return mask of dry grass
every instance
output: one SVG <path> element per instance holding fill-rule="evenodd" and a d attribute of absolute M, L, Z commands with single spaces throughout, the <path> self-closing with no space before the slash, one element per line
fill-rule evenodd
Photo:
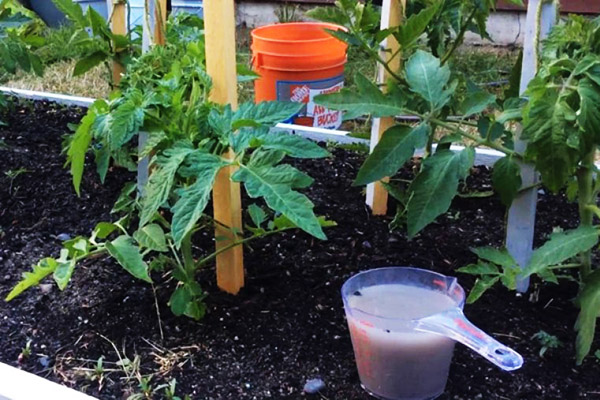
<path fill-rule="evenodd" d="M 57 62 L 47 67 L 43 77 L 20 72 L 11 80 L 5 83 L 4 86 L 15 88 L 39 91 L 43 91 L 57 93 L 96 98 L 107 97 L 110 92 L 107 76 L 107 69 L 102 65 L 96 67 L 81 76 L 76 77 L 72 77 L 72 72 L 75 64 L 75 60 Z"/>

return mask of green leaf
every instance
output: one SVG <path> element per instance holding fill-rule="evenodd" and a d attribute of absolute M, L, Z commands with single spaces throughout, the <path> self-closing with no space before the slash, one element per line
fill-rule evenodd
<path fill-rule="evenodd" d="M 522 69 L 523 55 L 523 50 L 521 49 L 513 67 L 509 78 L 509 84 L 508 88 L 504 92 L 504 99 L 517 98 L 520 96 L 520 85 Z"/>
<path fill-rule="evenodd" d="M 168 251 L 168 249 L 164 232 L 160 225 L 156 224 L 150 224 L 144 226 L 137 230 L 134 234 L 134 239 L 143 247 L 151 250 L 160 252 L 164 252 Z"/>
<path fill-rule="evenodd" d="M 207 153 L 195 152 L 193 159 L 193 171 L 197 180 L 190 186 L 177 190 L 180 197 L 172 209 L 173 217 L 171 228 L 173 239 L 177 247 L 180 247 L 183 239 L 194 227 L 207 205 L 209 200 L 216 176 L 219 170 L 227 164 L 219 157 L 215 155 Z"/>
<path fill-rule="evenodd" d="M 517 266 L 517 264 L 506 248 L 499 249 L 492 247 L 482 247 L 471 249 L 479 258 L 488 261 L 506 268 L 511 268 Z"/>
<path fill-rule="evenodd" d="M 42 280 L 55 271 L 59 263 L 53 258 L 48 257 L 41 260 L 35 265 L 33 267 L 31 272 L 24 272 L 22 276 L 23 278 L 11 291 L 6 297 L 4 301 L 10 301 L 22 293 L 29 288 L 38 285 Z"/>
<path fill-rule="evenodd" d="M 86 18 L 84 16 L 82 8 L 79 4 L 75 3 L 71 0 L 51 0 L 57 8 L 66 15 L 68 19 L 75 23 L 78 28 L 84 28 L 88 27 L 88 23 Z"/>
<path fill-rule="evenodd" d="M 81 122 L 71 140 L 67 152 L 67 163 L 70 163 L 70 169 L 74 188 L 78 196 L 80 196 L 80 188 L 85 162 L 85 157 L 89 147 L 92 138 L 91 129 L 96 118 L 96 114 L 92 109 L 82 118 Z"/>
<path fill-rule="evenodd" d="M 499 195 L 502 202 L 505 206 L 510 206 L 517 195 L 522 183 L 521 173 L 519 165 L 512 156 L 506 156 L 497 161 L 494 165 L 492 175 L 492 183 L 495 190 Z"/>
<path fill-rule="evenodd" d="M 530 261 L 524 271 L 524 276 L 528 276 L 538 273 L 549 266 L 557 265 L 577 255 L 590 249 L 598 243 L 598 232 L 596 228 L 589 226 L 581 226 L 576 229 L 553 234 L 547 242 L 542 246 L 534 251 Z"/>
<path fill-rule="evenodd" d="M 428 25 L 436 14 L 440 6 L 441 2 L 437 2 L 432 5 L 423 9 L 417 14 L 410 15 L 410 17 L 400 25 L 394 35 L 403 50 L 413 45 L 417 40 L 425 31 Z"/>
<path fill-rule="evenodd" d="M 138 131 L 143 124 L 145 115 L 145 110 L 148 105 L 144 98 L 144 96 L 139 90 L 135 89 L 128 94 L 124 101 L 115 108 L 108 116 L 105 123 L 105 128 L 104 132 L 105 138 L 111 150 L 115 151 L 119 149 L 131 139 Z"/>
<path fill-rule="evenodd" d="M 116 225 L 112 223 L 104 222 L 99 222 L 96 226 L 93 232 L 93 236 L 96 238 L 103 239 L 107 238 L 113 232 L 118 229 Z"/>
<path fill-rule="evenodd" d="M 600 87 L 589 78 L 585 78 L 579 82 L 578 91 L 581 100 L 580 107 L 580 111 L 577 118 L 578 123 L 592 142 L 596 143 L 600 142 L 600 110 L 599 106 L 600 102 Z"/>
<path fill-rule="evenodd" d="M 377 145 L 361 167 L 353 184 L 355 186 L 367 184 L 381 179 L 388 176 L 392 176 L 413 156 L 415 149 L 424 146 L 430 133 L 430 127 L 426 123 L 422 123 L 414 127 L 404 125 L 395 125 L 386 131 Z"/>
<path fill-rule="evenodd" d="M 467 95 L 463 101 L 459 106 L 458 110 L 461 112 L 463 117 L 468 117 L 482 112 L 487 109 L 490 105 L 495 104 L 496 100 L 496 96 L 492 94 L 482 90 L 471 93 L 467 94 Z"/>
<path fill-rule="evenodd" d="M 265 101 L 257 104 L 251 103 L 243 103 L 233 115 L 232 124 L 239 120 L 246 120 L 253 121 L 258 124 L 263 125 L 272 126 L 279 122 L 287 120 L 298 113 L 304 105 L 299 103 L 278 101 Z"/>
<path fill-rule="evenodd" d="M 400 96 L 392 94 L 383 94 L 379 88 L 361 74 L 357 73 L 355 77 L 356 89 L 351 90 L 343 88 L 340 92 L 316 96 L 314 102 L 333 110 L 344 110 L 346 113 L 344 118 L 348 119 L 367 114 L 377 117 L 395 116 L 401 114 L 404 108 L 405 100 Z"/>
<path fill-rule="evenodd" d="M 105 245 L 110 255 L 127 271 L 136 278 L 152 283 L 152 281 L 148 273 L 148 266 L 144 261 L 138 247 L 134 245 L 131 238 L 125 235 L 121 235 L 111 242 L 107 242 Z"/>
<path fill-rule="evenodd" d="M 478 300 L 478 299 L 500 279 L 497 275 L 496 277 L 484 276 L 486 277 L 478 278 L 476 281 L 467 298 L 466 303 L 471 304 Z"/>
<path fill-rule="evenodd" d="M 142 200 L 142 209 L 140 217 L 140 226 L 147 224 L 158 210 L 167 200 L 171 191 L 175 175 L 180 166 L 188 155 L 195 151 L 191 148 L 180 146 L 175 146 L 164 151 L 157 159 L 156 163 L 158 167 L 152 171 L 145 189 L 145 194 Z"/>
<path fill-rule="evenodd" d="M 73 77 L 82 75 L 96 66 L 100 64 L 108 58 L 107 54 L 99 50 L 79 60 L 76 64 L 73 71 Z"/>
<path fill-rule="evenodd" d="M 53 277 L 58 286 L 61 291 L 65 289 L 68 284 L 70 280 L 75 267 L 75 260 L 71 260 L 67 262 L 59 262 L 54 272 Z"/>
<path fill-rule="evenodd" d="M 495 265 L 485 262 L 480 261 L 475 264 L 471 264 L 457 269 L 458 272 L 474 275 L 483 275 L 481 276 L 490 275 L 495 276 L 500 274 L 499 270 Z"/>
<path fill-rule="evenodd" d="M 574 328 L 578 332 L 576 340 L 576 356 L 577 364 L 580 365 L 585 357 L 589 354 L 595 334 L 596 324 L 600 308 L 600 270 L 597 270 L 587 277 L 584 282 L 581 290 L 577 298 L 577 303 L 580 307 L 580 311 Z"/>
<path fill-rule="evenodd" d="M 330 154 L 327 150 L 321 147 L 316 143 L 297 135 L 291 135 L 283 132 L 281 133 L 271 133 L 261 136 L 251 143 L 254 147 L 259 146 L 264 149 L 281 150 L 290 157 L 299 158 L 321 158 L 329 156 Z"/>
<path fill-rule="evenodd" d="M 248 212 L 253 222 L 256 227 L 260 227 L 262 223 L 266 220 L 267 216 L 264 210 L 260 207 L 255 204 L 251 204 L 248 208 Z"/>
<path fill-rule="evenodd" d="M 238 63 L 236 68 L 237 76 L 238 83 L 249 82 L 257 79 L 260 78 L 260 75 L 254 71 L 245 64 Z"/>
<path fill-rule="evenodd" d="M 173 293 L 169 301 L 169 305 L 174 315 L 179 316 L 183 315 L 187 309 L 188 305 L 193 299 L 193 295 L 189 292 L 185 286 L 179 286 Z"/>
<path fill-rule="evenodd" d="M 440 60 L 431 54 L 418 49 L 413 56 L 408 61 L 406 65 L 406 80 L 413 92 L 417 93 L 425 100 L 429 103 L 431 111 L 439 110 L 448 102 L 452 94 L 453 90 L 444 90 L 450 79 L 450 70 L 447 65 L 441 66 Z"/>
<path fill-rule="evenodd" d="M 241 165 L 239 170 L 232 176 L 232 180 L 244 183 L 248 195 L 252 198 L 263 197 L 270 208 L 283 214 L 298 227 L 310 234 L 320 239 L 327 239 L 313 210 L 314 204 L 304 195 L 293 190 L 291 184 L 305 179 L 292 170 L 288 168 L 283 169 L 257 165 L 249 163 L 248 165 Z"/>
<path fill-rule="evenodd" d="M 576 118 L 575 112 L 571 109 L 564 99 L 554 92 L 546 91 L 545 95 L 533 101 L 523 129 L 523 138 L 530 141 L 527 147 L 526 155 L 534 159 L 536 168 L 541 174 L 543 183 L 553 192 L 557 192 L 563 187 L 567 180 L 573 173 L 577 165 L 578 151 L 578 145 L 572 143 L 570 138 L 578 138 L 578 133 L 571 122 Z"/>
<path fill-rule="evenodd" d="M 456 195 L 459 181 L 467 176 L 474 160 L 474 149 L 469 147 L 460 152 L 455 153 L 449 150 L 439 150 L 432 156 L 423 161 L 423 169 L 412 183 L 409 189 L 412 195 L 408 203 L 407 222 L 408 236 L 412 238 L 422 229 L 430 223 L 438 216 L 447 211 L 450 206 L 452 200 Z"/>

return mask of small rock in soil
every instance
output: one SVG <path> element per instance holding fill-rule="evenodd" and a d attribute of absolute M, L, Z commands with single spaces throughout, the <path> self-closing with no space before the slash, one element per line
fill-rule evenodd
<path fill-rule="evenodd" d="M 62 233 L 58 235 L 57 234 L 56 238 L 61 241 L 66 241 L 71 239 L 71 235 L 70 235 L 66 233 Z"/>
<path fill-rule="evenodd" d="M 46 368 L 50 365 L 50 361 L 48 357 L 47 356 L 43 356 L 39 358 L 38 361 L 42 367 Z"/>
<path fill-rule="evenodd" d="M 316 378 L 318 379 L 311 379 L 306 382 L 303 389 L 305 393 L 311 394 L 315 394 L 324 389 L 325 388 L 325 384 L 323 380 Z"/>

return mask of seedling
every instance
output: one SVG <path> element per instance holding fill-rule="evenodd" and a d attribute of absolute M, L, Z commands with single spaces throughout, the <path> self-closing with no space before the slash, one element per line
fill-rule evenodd
<path fill-rule="evenodd" d="M 4 172 L 5 176 L 9 177 L 10 183 L 8 192 L 12 195 L 13 184 L 16 178 L 23 174 L 27 173 L 31 172 L 30 171 L 24 168 L 20 168 L 16 170 L 9 170 Z"/>
<path fill-rule="evenodd" d="M 22 363 L 27 360 L 31 356 L 32 352 L 31 348 L 32 340 L 28 340 L 26 343 L 25 347 L 21 350 L 21 352 L 18 357 L 18 363 Z"/>
<path fill-rule="evenodd" d="M 559 339 L 555 336 L 548 333 L 542 330 L 541 330 L 532 336 L 532 339 L 537 339 L 541 346 L 539 353 L 539 356 L 543 358 L 544 354 L 550 349 L 555 349 L 562 346 L 562 344 Z"/>

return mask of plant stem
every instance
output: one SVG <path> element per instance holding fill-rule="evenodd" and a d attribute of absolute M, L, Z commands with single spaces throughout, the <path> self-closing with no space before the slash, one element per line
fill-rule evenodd
<path fill-rule="evenodd" d="M 274 234 L 293 229 L 298 229 L 295 227 L 285 227 L 287 228 L 278 229 L 271 231 L 267 231 L 261 234 L 255 235 L 233 242 L 229 245 L 220 249 L 209 255 L 199 260 L 195 263 L 194 268 L 197 268 L 205 264 L 215 258 L 220 254 L 231 249 L 232 248 L 237 246 L 242 245 L 253 240 L 269 236 Z"/>
<path fill-rule="evenodd" d="M 195 265 L 192 253 L 192 233 L 190 232 L 183 238 L 181 246 L 181 250 L 183 258 L 184 266 L 187 275 L 189 278 L 194 277 Z"/>
<path fill-rule="evenodd" d="M 594 164 L 595 149 L 593 149 L 585 155 L 577 172 L 578 194 L 578 200 L 580 219 L 580 226 L 592 226 L 594 213 L 587 205 L 596 205 L 596 201 L 593 190 L 594 184 L 593 168 Z M 591 250 L 580 253 L 580 258 L 581 268 L 580 266 L 581 279 L 584 280 L 591 272 Z"/>
<path fill-rule="evenodd" d="M 462 42 L 468 28 L 474 16 L 477 11 L 477 7 L 475 4 L 473 11 L 469 15 L 466 21 L 462 26 L 456 38 L 451 47 L 444 55 L 441 60 L 442 65 L 446 63 Z"/>

